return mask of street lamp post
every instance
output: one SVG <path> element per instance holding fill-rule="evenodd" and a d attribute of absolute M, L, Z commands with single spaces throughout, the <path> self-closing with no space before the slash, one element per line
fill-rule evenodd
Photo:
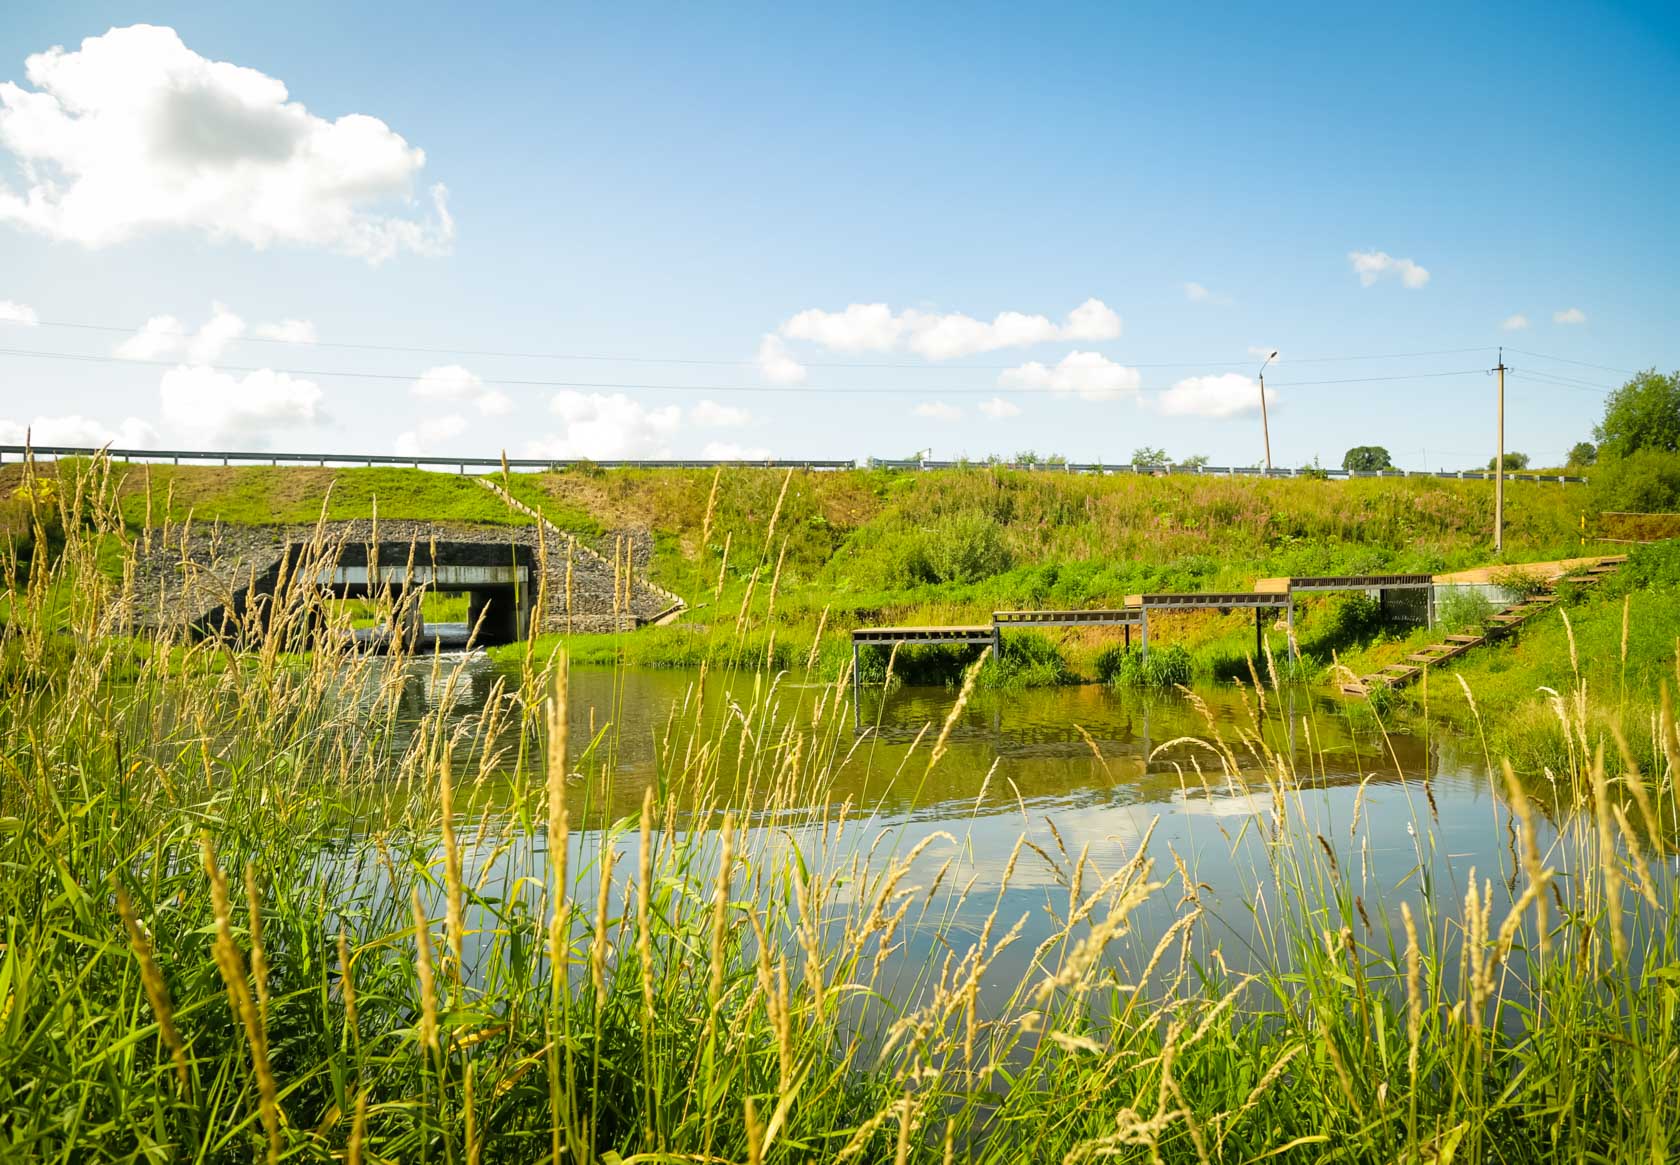
<path fill-rule="evenodd" d="M 1260 400 L 1262 415 L 1266 468 L 1268 475 L 1273 468 L 1269 440 L 1269 424 L 1265 394 L 1264 377 L 1264 370 L 1278 355 L 1278 350 L 1273 350 L 1262 364 L 1258 374 Z"/>

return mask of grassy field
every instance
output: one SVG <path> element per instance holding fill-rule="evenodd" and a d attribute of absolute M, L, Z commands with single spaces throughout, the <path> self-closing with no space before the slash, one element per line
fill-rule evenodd
<path fill-rule="evenodd" d="M 1487 483 L 1429 479 L 1289 480 L 1075 475 L 980 468 L 939 472 L 583 469 L 509 477 L 513 495 L 586 540 L 629 527 L 651 531 L 654 540 L 653 580 L 687 598 L 691 609 L 679 625 L 624 636 L 566 637 L 578 661 L 666 667 L 712 665 L 790 667 L 814 661 L 829 679 L 850 659 L 846 631 L 859 624 L 984 623 L 995 608 L 1114 606 L 1143 591 L 1250 589 L 1257 578 L 1293 575 L 1458 569 L 1490 562 L 1491 491 Z M 523 523 L 529 520 L 470 478 L 413 469 L 115 467 L 112 485 L 130 531 L 152 521 L 311 521 L 326 507 L 329 518 L 380 515 Z M 1586 488 L 1514 482 L 1508 488 L 1506 558 L 1521 562 L 1583 553 L 1580 530 L 1593 498 Z M 1011 645 L 1008 666 L 988 668 L 982 682 L 1028 684 L 1132 674 L 1108 657 L 1119 633 L 1074 630 Z M 1251 619 L 1240 614 L 1167 616 L 1153 622 L 1158 643 L 1184 646 L 1194 678 L 1245 677 L 1254 645 Z M 1302 605 L 1297 630 L 1308 676 L 1324 676 L 1336 658 L 1392 636 L 1359 600 L 1335 596 Z M 955 683 L 969 654 L 915 650 L 904 654 L 898 675 Z M 765 629 L 742 646 L 735 634 L 745 607 Z M 0 468 L 0 500 L 10 498 L 21 479 L 21 466 Z M 9 499 L 0 519 L 19 529 L 26 508 Z M 538 649 L 552 652 L 562 640 L 550 636 Z M 871 658 L 871 674 L 883 672 L 885 660 Z"/>
<path fill-rule="evenodd" d="M 0 690 L 0 1155 L 16 1160 L 582 1162 L 1657 1161 L 1672 1157 L 1680 1089 L 1680 926 L 1674 913 L 1680 746 L 1654 671 L 1628 668 L 1629 699 L 1659 711 L 1618 724 L 1642 770 L 1580 710 L 1594 698 L 1585 680 L 1559 690 L 1566 744 L 1543 792 L 1549 821 L 1515 777 L 1489 786 L 1509 856 L 1461 884 L 1370 885 L 1353 856 L 1372 843 L 1369 819 L 1330 839 L 1313 833 L 1309 769 L 1265 744 L 1287 730 L 1257 697 L 1253 723 L 1206 741 L 1209 793 L 1254 864 L 1220 895 L 1258 924 L 1258 971 L 1234 973 L 1220 954 L 1220 908 L 1190 859 L 1150 842 L 1095 841 L 1070 854 L 1017 842 L 994 896 L 975 903 L 959 877 L 912 875 L 921 843 L 824 796 L 853 742 L 843 674 L 807 713 L 794 713 L 766 682 L 705 735 L 700 715 L 673 717 L 639 813 L 603 815 L 598 799 L 615 763 L 607 746 L 565 736 L 566 670 L 559 660 L 494 693 L 466 721 L 400 718 L 403 658 L 285 650 L 309 624 L 305 606 L 283 608 L 248 653 L 206 643 L 133 659 L 99 631 L 113 584 L 98 562 L 123 519 L 97 503 L 65 520 L 60 547 L 23 581 L 9 565 Z M 889 996 L 882 968 L 927 926 L 941 938 Z M 934 773 L 947 740 L 935 723 L 906 764 Z M 1423 799 L 1412 831 L 1423 868 L 1439 843 Z M 1150 912 L 1168 922 L 1158 944 L 1129 943 L 1132 926 Z M 1022 950 L 1025 912 L 1050 915 L 1048 938 Z M 748 605 L 736 639 L 769 634 L 769 614 Z M 972 905 L 989 912 L 978 930 L 941 925 Z M 1041 892 L 1011 894 L 1030 867 Z"/>

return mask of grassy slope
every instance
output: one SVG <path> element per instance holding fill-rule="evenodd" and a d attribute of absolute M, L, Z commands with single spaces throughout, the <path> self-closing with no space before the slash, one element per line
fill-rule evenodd
<path fill-rule="evenodd" d="M 1472 652 L 1433 677 L 1428 691 L 1407 689 L 1406 700 L 1471 725 L 1482 723 L 1493 755 L 1509 755 L 1516 765 L 1531 772 L 1562 771 L 1566 746 L 1553 693 L 1585 691 L 1587 717 L 1593 732 L 1591 743 L 1613 754 L 1618 750 L 1611 725 L 1621 726 L 1647 772 L 1654 760 L 1639 742 L 1651 739 L 1646 727 L 1658 709 L 1662 692 L 1673 689 L 1680 672 L 1680 543 L 1670 542 L 1634 548 L 1625 567 L 1597 590 L 1563 585 L 1561 613 L 1540 616 L 1525 625 L 1512 643 Z M 1473 708 L 1459 679 L 1475 694 Z"/>
<path fill-rule="evenodd" d="M 771 470 L 582 470 L 512 477 L 513 492 L 563 527 L 588 537 L 633 525 L 654 531 L 654 579 L 690 599 L 688 626 L 641 632 L 630 641 L 581 639 L 572 646 L 586 658 L 617 656 L 644 663 L 682 664 L 736 653 L 735 618 L 757 569 L 751 605 L 763 621 L 776 568 L 775 645 L 766 626 L 744 627 L 740 652 L 780 664 L 805 658 L 825 608 L 829 609 L 821 655 L 837 667 L 846 628 L 863 623 L 985 621 L 993 609 L 1014 606 L 1080 607 L 1117 604 L 1138 591 L 1246 589 L 1263 576 L 1461 568 L 1490 561 L 1491 492 L 1485 483 L 1402 479 L 1339 481 L 1073 475 L 1015 471 L 785 473 Z M 124 515 L 134 526 L 145 522 L 148 474 L 154 521 L 169 504 L 172 520 L 310 521 L 330 492 L 329 517 L 366 516 L 377 498 L 380 515 L 524 523 L 471 478 L 400 468 L 354 469 L 120 466 Z M 1507 558 L 1517 562 L 1581 552 L 1577 530 L 1590 496 L 1581 488 L 1513 482 L 1508 487 Z M 1231 669 L 1253 648 L 1249 617 L 1198 614 L 1160 621 L 1159 637 L 1191 646 L 1204 675 Z M 1334 598 L 1309 604 L 1300 612 L 1299 636 L 1318 660 L 1357 644 L 1357 623 Z M 1114 632 L 1073 632 L 1056 638 L 1062 653 L 1085 675 Z M 22 469 L 0 469 L 0 498 L 10 497 Z"/>

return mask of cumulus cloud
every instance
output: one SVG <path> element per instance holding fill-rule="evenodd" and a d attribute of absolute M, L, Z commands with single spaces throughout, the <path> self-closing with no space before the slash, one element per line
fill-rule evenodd
<path fill-rule="evenodd" d="M 7 300 L 0 300 L 0 322 L 19 324 L 32 327 L 38 325 L 38 314 L 29 306 L 19 302 Z"/>
<path fill-rule="evenodd" d="M 72 414 L 58 417 L 37 416 L 27 423 L 0 420 L 0 444 L 25 444 L 26 438 L 36 446 L 101 447 L 108 445 L 120 449 L 156 447 L 156 432 L 150 424 L 135 417 L 127 417 L 113 429 L 94 419 Z"/>
<path fill-rule="evenodd" d="M 1186 298 L 1189 302 L 1212 305 L 1225 305 L 1231 302 L 1229 297 L 1215 294 L 1203 284 L 1193 281 L 1182 283 Z"/>
<path fill-rule="evenodd" d="M 394 441 L 394 453 L 403 456 L 423 456 L 433 451 L 441 444 L 461 435 L 468 428 L 466 419 L 456 413 L 442 417 L 422 419 L 414 429 L 400 433 Z"/>
<path fill-rule="evenodd" d="M 312 321 L 288 319 L 275 323 L 258 325 L 252 333 L 259 338 L 297 344 L 314 344 L 318 336 Z"/>
<path fill-rule="evenodd" d="M 1021 411 L 1020 407 L 1011 401 L 1001 397 L 995 397 L 990 400 L 981 402 L 977 406 L 980 412 L 993 419 L 1004 419 L 1020 415 Z"/>
<path fill-rule="evenodd" d="M 250 68 L 207 59 L 188 48 L 172 28 L 137 24 L 85 39 L 76 50 L 57 46 L 25 58 L 28 87 L 0 82 L 0 145 L 18 160 L 23 186 L 0 185 L 0 221 L 96 249 L 160 229 L 197 230 L 216 240 L 235 239 L 260 249 L 279 243 L 322 248 L 379 262 L 403 251 L 429 255 L 447 251 L 455 232 L 442 184 L 432 186 L 430 214 L 417 208 L 413 194 L 426 157 L 379 119 L 355 112 L 327 121 L 291 99 L 284 82 Z"/>
<path fill-rule="evenodd" d="M 565 460 L 580 458 L 603 460 L 670 457 L 669 442 L 681 424 L 681 409 L 675 405 L 649 408 L 620 393 L 606 394 L 565 390 L 554 395 L 549 409 L 560 420 L 561 430 L 527 444 L 530 455 Z"/>
<path fill-rule="evenodd" d="M 247 441 L 255 447 L 265 447 L 274 429 L 304 427 L 323 418 L 321 389 L 311 381 L 266 369 L 239 376 L 200 365 L 183 365 L 166 371 L 160 383 L 162 414 L 166 423 L 188 434 L 205 439 Z"/>
<path fill-rule="evenodd" d="M 771 458 L 771 452 L 764 447 L 752 446 L 744 446 L 733 442 L 711 441 L 703 447 L 701 455 L 704 459 L 717 460 L 763 461 Z"/>
<path fill-rule="evenodd" d="M 491 416 L 507 415 L 512 409 L 512 401 L 507 395 L 486 385 L 479 376 L 459 364 L 433 367 L 425 371 L 410 386 L 410 394 L 423 399 L 456 402 L 473 402 L 482 415 Z"/>
<path fill-rule="evenodd" d="M 1137 369 L 1119 364 L 1095 352 L 1073 351 L 1052 367 L 1035 361 L 1001 372 L 998 383 L 1004 387 L 1024 388 L 1076 395 L 1085 400 L 1100 401 L 1119 399 L 1136 395 L 1142 381 Z"/>
<path fill-rule="evenodd" d="M 114 352 L 120 358 L 138 360 L 152 360 L 168 358 L 184 351 L 186 336 L 184 328 L 176 317 L 168 315 L 150 317 L 137 333 L 118 344 Z"/>
<path fill-rule="evenodd" d="M 812 342 L 827 350 L 847 352 L 910 351 L 934 362 L 1003 349 L 1057 341 L 1097 341 L 1117 338 L 1123 329 L 1120 316 L 1094 297 L 1072 310 L 1060 325 L 1043 315 L 1004 311 L 988 322 L 960 313 L 939 313 L 908 309 L 895 313 L 886 303 L 852 304 L 840 311 L 806 309 L 787 319 L 774 337 Z M 767 376 L 774 358 L 791 358 L 780 343 L 766 355 L 766 346 L 761 345 L 759 361 Z"/>
<path fill-rule="evenodd" d="M 1530 322 L 1527 316 L 1521 313 L 1515 313 L 1505 318 L 1501 323 L 1500 328 L 1505 331 L 1517 331 L 1529 328 Z"/>
<path fill-rule="evenodd" d="M 1157 399 L 1157 407 L 1163 414 L 1218 419 L 1260 410 L 1259 387 L 1255 379 L 1235 373 L 1185 378 L 1177 382 Z M 1266 400 L 1269 406 L 1276 403 L 1276 390 L 1266 388 Z"/>
<path fill-rule="evenodd" d="M 1350 251 L 1347 256 L 1353 271 L 1358 275 L 1361 285 L 1368 287 L 1385 277 L 1397 277 L 1404 287 L 1414 289 L 1423 288 L 1430 279 L 1429 271 L 1408 258 L 1396 258 L 1383 251 Z"/>
<path fill-rule="evenodd" d="M 913 412 L 915 416 L 949 422 L 960 419 L 962 415 L 961 409 L 945 402 L 934 401 L 920 403 L 914 407 Z"/>
<path fill-rule="evenodd" d="M 171 315 L 153 316 L 134 334 L 117 345 L 113 353 L 122 358 L 143 361 L 181 359 L 194 364 L 211 364 L 219 360 L 231 345 L 247 332 L 246 322 L 222 303 L 213 303 L 209 318 L 195 331 L 189 332 L 179 319 Z M 303 321 L 287 321 L 280 325 L 264 324 L 255 329 L 258 335 L 277 329 L 306 328 L 313 334 L 313 326 Z"/>
<path fill-rule="evenodd" d="M 811 341 L 827 349 L 852 352 L 865 351 L 890 351 L 898 346 L 905 331 L 905 317 L 894 314 L 887 304 L 852 304 L 838 313 L 809 308 L 789 318 L 781 327 L 780 332 L 785 337 Z"/>
<path fill-rule="evenodd" d="M 766 333 L 761 340 L 757 355 L 758 364 L 763 378 L 771 384 L 796 384 L 805 381 L 807 369 L 792 357 L 782 339 L 774 333 Z"/>
<path fill-rule="evenodd" d="M 1553 313 L 1553 320 L 1555 324 L 1574 325 L 1584 324 L 1587 320 L 1586 314 L 1580 309 L 1576 307 L 1571 307 Z"/>
<path fill-rule="evenodd" d="M 689 419 L 692 424 L 704 427 L 740 427 L 750 423 L 753 417 L 748 409 L 726 406 L 710 400 L 703 400 L 689 410 Z"/>

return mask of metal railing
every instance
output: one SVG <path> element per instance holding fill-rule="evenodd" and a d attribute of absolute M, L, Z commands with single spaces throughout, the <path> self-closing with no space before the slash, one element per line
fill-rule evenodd
<path fill-rule="evenodd" d="M 590 466 L 605 468 L 699 468 L 734 467 L 830 471 L 861 468 L 907 471 L 1002 468 L 1045 473 L 1173 475 L 1292 478 L 1420 478 L 1492 480 L 1493 471 L 1411 471 L 1394 469 L 1378 471 L 1307 468 L 1300 469 L 1168 464 L 1139 465 L 1098 463 L 867 459 L 569 459 L 507 458 L 505 464 L 512 471 L 551 471 Z M 31 454 L 37 458 L 89 457 L 103 452 L 114 460 L 141 463 L 246 465 L 393 466 L 459 471 L 500 469 L 505 462 L 499 457 L 461 457 L 352 454 L 99 448 L 93 447 L 0 445 L 0 462 Z M 1584 485 L 1589 479 L 1580 476 L 1506 471 L 1508 480 Z"/>

